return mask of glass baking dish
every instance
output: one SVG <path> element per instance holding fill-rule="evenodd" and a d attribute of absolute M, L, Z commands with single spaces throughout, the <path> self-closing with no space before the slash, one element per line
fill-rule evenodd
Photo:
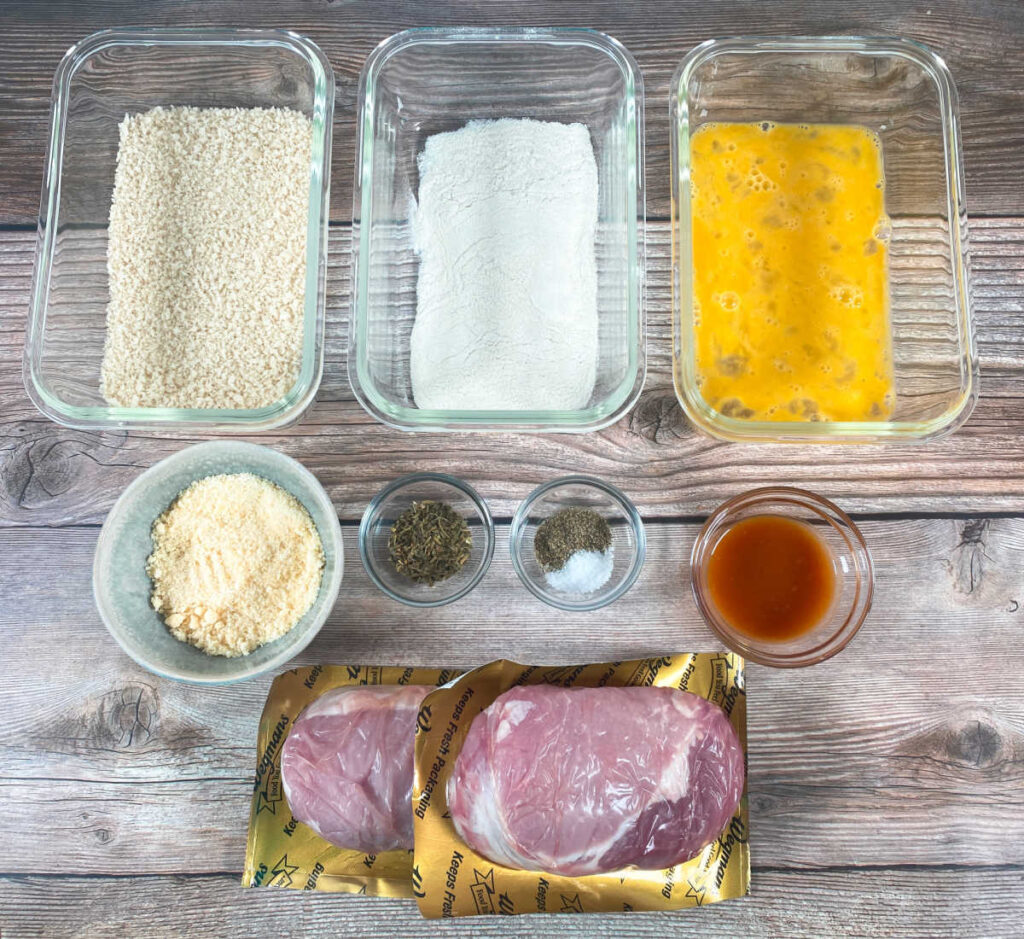
<path fill-rule="evenodd" d="M 254 432 L 279 427 L 296 419 L 315 397 L 322 371 L 328 204 L 334 84 L 332 69 L 319 48 L 303 36 L 276 30 L 130 28 L 105 30 L 87 37 L 69 50 L 57 69 L 53 88 L 50 143 L 41 197 L 38 246 L 24 357 L 24 379 L 29 395 L 42 413 L 63 425 L 84 429 L 129 429 Z M 304 334 L 299 376 L 285 398 L 259 409 L 128 408 L 108 406 L 100 391 L 108 291 L 106 241 L 121 123 L 125 115 L 161 106 L 282 107 L 303 112 L 313 124 L 306 251 Z"/>
<path fill-rule="evenodd" d="M 962 161 L 955 85 L 943 61 L 923 45 L 897 38 L 825 37 L 821 38 L 736 38 L 712 40 L 695 47 L 682 62 L 671 85 L 674 336 L 673 358 L 676 395 L 694 425 L 721 439 L 811 442 L 870 442 L 930 439 L 953 431 L 968 418 L 978 395 L 978 368 L 970 306 Z M 751 421 L 723 414 L 702 398 L 695 367 L 690 172 L 690 139 L 696 129 L 707 122 L 831 123 L 864 125 L 878 134 L 882 145 L 886 210 L 892 221 L 888 269 L 895 395 L 892 419 L 860 422 Z"/>
<path fill-rule="evenodd" d="M 360 81 L 359 135 L 353 208 L 353 298 L 348 363 L 350 381 L 358 401 L 377 420 L 403 430 L 465 430 L 587 432 L 609 425 L 626 413 L 640 394 L 645 371 L 644 292 L 643 90 L 639 68 L 623 47 L 607 35 L 583 28 L 513 29 L 428 28 L 403 31 L 382 42 L 366 61 Z M 596 243 L 599 344 L 596 387 L 587 406 L 577 411 L 426 410 L 415 407 L 410 378 L 410 336 L 415 316 L 418 262 L 413 246 L 411 223 L 419 181 L 416 161 L 430 135 L 459 128 L 471 120 L 507 117 L 586 124 L 598 164 L 599 205 Z"/>

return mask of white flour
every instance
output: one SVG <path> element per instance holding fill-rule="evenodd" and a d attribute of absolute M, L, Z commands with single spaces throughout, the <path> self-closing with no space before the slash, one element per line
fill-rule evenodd
<path fill-rule="evenodd" d="M 598 341 L 595 247 L 599 175 L 586 126 L 503 118 L 496 121 L 475 121 L 458 130 L 429 137 L 418 162 L 420 173 L 419 202 L 413 221 L 415 246 L 420 258 L 416 317 L 411 339 L 411 376 L 416 406 L 433 409 L 571 410 L 586 407 L 595 385 Z"/>

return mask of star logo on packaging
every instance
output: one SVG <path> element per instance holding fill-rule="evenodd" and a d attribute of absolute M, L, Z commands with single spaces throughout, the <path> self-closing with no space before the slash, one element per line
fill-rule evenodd
<path fill-rule="evenodd" d="M 495 894 L 494 874 L 493 867 L 485 875 L 474 868 L 474 881 L 469 885 L 473 896 L 478 915 L 490 914 L 494 915 L 496 911 L 493 898 Z"/>
<path fill-rule="evenodd" d="M 694 900 L 697 907 L 702 906 L 706 893 L 706 886 L 702 884 L 698 887 L 692 881 L 688 881 L 687 884 L 686 898 Z"/>
<path fill-rule="evenodd" d="M 571 897 L 561 894 L 562 905 L 561 912 L 576 913 L 584 913 L 578 892 Z"/>
<path fill-rule="evenodd" d="M 283 797 L 280 771 L 276 768 L 267 778 L 265 787 L 257 791 L 257 805 L 256 814 L 258 815 L 265 810 L 276 816 L 276 807 Z"/>
<path fill-rule="evenodd" d="M 288 865 L 287 853 L 273 866 L 268 884 L 283 887 L 290 887 L 293 881 L 293 876 L 298 869 L 298 865 Z"/>

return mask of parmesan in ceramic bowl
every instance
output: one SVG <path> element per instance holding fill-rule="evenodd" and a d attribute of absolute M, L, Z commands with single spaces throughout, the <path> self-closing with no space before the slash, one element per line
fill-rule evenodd
<path fill-rule="evenodd" d="M 310 643 L 330 614 L 342 582 L 343 552 L 340 527 L 334 506 L 314 476 L 298 462 L 267 447 L 241 442 L 213 441 L 186 448 L 154 466 L 131 483 L 108 514 L 97 545 L 93 575 L 94 596 L 102 620 L 124 651 L 146 669 L 167 678 L 206 684 L 234 682 L 280 668 Z M 212 573 L 188 570 L 198 562 Z"/>

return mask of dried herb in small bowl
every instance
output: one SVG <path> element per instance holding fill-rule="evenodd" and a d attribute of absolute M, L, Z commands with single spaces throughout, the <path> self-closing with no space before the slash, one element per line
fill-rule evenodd
<path fill-rule="evenodd" d="M 472 545 L 472 537 L 467 521 L 446 503 L 429 500 L 423 500 L 412 504 L 392 525 L 388 543 L 390 558 L 397 571 L 415 582 L 432 586 L 455 575 L 468 561 Z"/>

